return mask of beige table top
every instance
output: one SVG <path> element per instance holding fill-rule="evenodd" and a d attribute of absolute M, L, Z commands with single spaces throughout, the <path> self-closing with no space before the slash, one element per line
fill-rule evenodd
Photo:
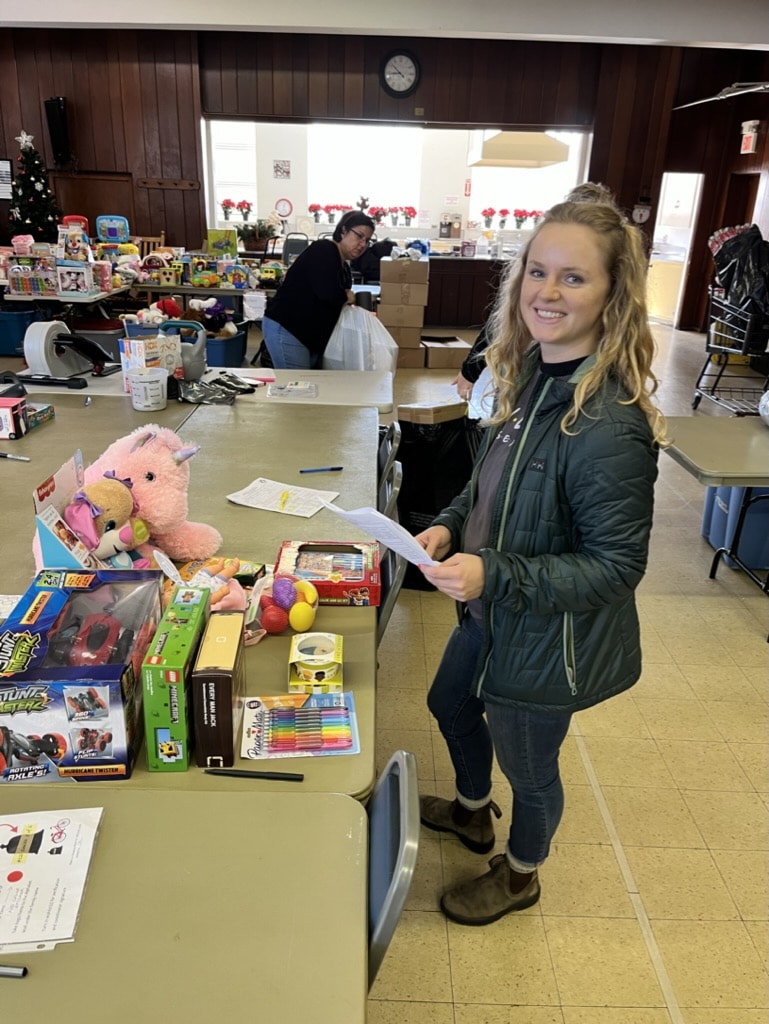
<path fill-rule="evenodd" d="M 3 1016 L 23 1020 L 33 1007 L 59 1007 L 62 1021 L 95 1016 L 120 1024 L 165 1017 L 189 1021 L 274 1021 L 283 1024 L 361 1024 L 367 999 L 366 966 L 367 821 L 360 803 L 335 794 L 267 793 L 247 789 L 240 793 L 134 792 L 92 785 L 77 788 L 26 786 L 2 790 L 5 813 L 97 806 L 105 807 L 74 941 L 44 952 L 0 956 L 0 964 L 22 964 L 30 969 L 26 979 L 2 981 Z"/>
<path fill-rule="evenodd" d="M 274 404 L 286 402 L 295 405 L 362 407 L 373 407 L 383 414 L 393 410 L 393 373 L 386 371 L 297 371 L 251 368 L 229 368 L 213 367 L 208 370 L 203 379 L 207 381 L 215 380 L 223 370 L 260 383 L 259 378 L 274 378 L 279 384 L 297 380 L 317 383 L 318 392 L 315 398 L 285 398 L 276 395 L 268 396 L 266 386 L 261 386 L 252 394 L 239 395 L 235 404 L 259 402 Z M 84 374 L 87 387 L 74 393 L 84 396 L 100 396 L 121 398 L 130 405 L 130 397 L 124 389 L 122 372 L 100 377 Z M 34 401 L 41 401 L 40 395 L 44 394 L 55 401 L 57 394 L 70 394 L 74 392 L 57 388 L 45 387 L 33 381 L 26 383 L 23 371 L 20 376 L 29 393 L 35 395 Z"/>
<path fill-rule="evenodd" d="M 668 436 L 674 441 L 665 451 L 701 483 L 708 486 L 769 486 L 769 429 L 758 416 L 730 417 L 697 415 L 693 416 L 667 418 Z"/>

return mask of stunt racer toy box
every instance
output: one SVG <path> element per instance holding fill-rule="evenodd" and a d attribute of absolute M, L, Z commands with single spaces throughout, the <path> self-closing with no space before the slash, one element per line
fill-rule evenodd
<path fill-rule="evenodd" d="M 41 571 L 0 628 L 0 783 L 79 781 L 129 778 L 141 738 L 141 665 L 160 618 L 161 573 L 154 570 L 49 570 Z"/>

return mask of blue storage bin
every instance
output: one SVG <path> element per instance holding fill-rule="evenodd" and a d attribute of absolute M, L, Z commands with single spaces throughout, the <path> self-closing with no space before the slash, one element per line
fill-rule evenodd
<path fill-rule="evenodd" d="M 707 488 L 703 518 L 702 533 L 714 549 L 730 547 L 733 541 L 745 488 L 723 486 Z M 769 569 L 769 499 L 751 504 L 745 519 L 737 553 L 744 564 L 755 571 Z M 769 488 L 753 488 L 753 495 L 769 495 Z M 731 559 L 723 557 L 729 568 L 738 568 Z"/>
<path fill-rule="evenodd" d="M 206 346 L 206 361 L 208 366 L 237 368 L 242 366 L 246 354 L 248 330 L 248 321 L 237 325 L 239 329 L 235 335 L 227 338 L 208 338 Z"/>
<path fill-rule="evenodd" d="M 125 337 L 131 338 L 142 337 L 153 337 L 157 335 L 158 331 L 156 325 L 134 323 L 124 321 L 124 325 Z"/>
<path fill-rule="evenodd" d="M 42 313 L 34 307 L 11 308 L 7 307 L 0 310 L 0 355 L 12 355 L 19 356 L 23 355 L 23 343 L 26 330 L 33 322 L 42 319 Z"/>

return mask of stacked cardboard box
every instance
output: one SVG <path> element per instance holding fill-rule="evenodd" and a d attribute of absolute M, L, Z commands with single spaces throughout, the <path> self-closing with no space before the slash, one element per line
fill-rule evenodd
<path fill-rule="evenodd" d="M 425 353 L 421 343 L 421 335 L 425 309 L 428 300 L 429 260 L 393 259 L 385 257 L 380 262 L 380 281 L 381 289 L 378 317 L 399 346 L 397 367 L 418 368 L 425 366 Z"/>
<path fill-rule="evenodd" d="M 460 368 L 470 352 L 472 347 L 469 343 L 454 336 L 427 336 L 422 343 L 425 353 L 425 365 L 429 368 Z"/>

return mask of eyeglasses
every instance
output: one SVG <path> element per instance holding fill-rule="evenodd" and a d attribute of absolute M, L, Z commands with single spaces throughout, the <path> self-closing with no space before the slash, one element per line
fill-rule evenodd
<path fill-rule="evenodd" d="M 353 228 L 350 228 L 349 231 L 351 233 L 361 242 L 365 243 L 366 247 L 370 247 L 373 243 L 372 240 Z"/>

